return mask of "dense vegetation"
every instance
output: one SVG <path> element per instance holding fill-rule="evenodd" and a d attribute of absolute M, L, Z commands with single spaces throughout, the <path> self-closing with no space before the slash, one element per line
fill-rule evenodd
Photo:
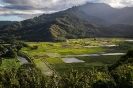
<path fill-rule="evenodd" d="M 103 43 L 108 42 L 109 44 L 116 43 L 120 43 L 120 39 L 116 40 L 117 39 L 91 39 L 87 39 L 81 40 L 83 39 L 72 40 L 68 40 L 64 43 L 49 43 L 51 42 L 43 43 L 32 43 L 28 44 L 23 42 L 17 41 L 14 36 L 2 37 L 1 40 L 1 47 L 0 45 L 1 53 L 1 57 L 4 58 L 8 57 L 11 61 L 9 65 L 9 63 L 2 63 L 4 64 L 8 64 L 6 68 L 10 67 L 10 69 L 5 69 L 5 66 L 1 65 L 0 66 L 0 71 L 4 71 L 0 74 L 0 88 L 128 88 L 126 87 L 132 88 L 133 86 L 132 82 L 133 76 L 133 69 L 132 64 L 133 54 L 133 50 L 129 50 L 126 55 L 122 56 L 118 61 L 111 65 L 103 66 L 103 65 L 96 68 L 95 66 L 90 67 L 86 67 L 82 69 L 79 68 L 78 65 L 74 64 L 72 65 L 76 67 L 69 67 L 69 71 L 64 71 L 58 68 L 58 64 L 63 62 L 61 62 L 58 58 L 60 57 L 51 58 L 53 57 L 48 56 L 44 56 L 46 55 L 44 52 L 50 53 L 50 49 L 52 50 L 58 49 L 58 52 L 62 55 L 69 54 L 69 51 L 70 47 L 73 51 L 78 48 L 71 48 L 74 47 L 78 47 L 79 52 L 76 53 L 78 54 L 88 52 L 99 51 L 104 49 L 100 48 L 89 48 L 85 50 L 81 45 L 91 45 L 95 46 L 99 44 L 99 43 Z M 20 65 L 17 61 L 16 63 L 17 59 L 14 59 L 15 61 L 12 60 L 13 58 L 16 58 L 16 54 L 20 51 L 20 50 L 30 52 L 29 56 L 34 56 L 35 58 L 34 57 L 33 63 L 27 63 Z M 109 58 L 100 56 L 98 57 L 79 57 L 79 59 L 83 59 L 86 63 L 83 64 L 89 65 L 88 62 L 99 61 L 101 60 L 101 62 L 105 63 L 110 60 L 115 61 L 115 57 L 114 56 L 107 56 L 111 58 Z M 46 67 L 44 63 L 45 61 L 49 63 L 53 66 L 54 66 L 54 69 L 58 72 L 55 72 L 52 67 L 53 72 L 51 76 L 48 76 L 44 75 L 45 70 L 42 70 Z M 40 55 L 40 52 L 44 57 L 46 59 L 34 59 L 37 58 L 37 57 L 41 58 L 41 56 L 36 56 L 38 55 L 36 54 Z M 61 74 L 58 74 L 59 70 L 63 71 L 62 72 Z M 126 45 L 125 50 L 130 48 L 126 47 L 129 45 Z M 84 66 L 80 62 L 80 66 Z M 59 65 L 63 67 L 63 63 Z M 118 46 L 117 46 L 113 48 L 118 48 Z M 4 60 L 3 62 L 4 62 L 8 60 Z M 117 56 L 116 56 L 117 59 L 119 57 Z M 41 67 L 43 64 L 43 68 Z M 11 54 L 10 53 L 6 52 L 11 52 Z M 14 57 L 12 55 L 15 55 Z M 7 48 L 10 47 L 9 49 Z"/>
<path fill-rule="evenodd" d="M 82 71 L 82 73 L 75 70 L 70 70 L 69 73 L 65 74 L 61 76 L 57 76 L 53 74 L 53 76 L 49 77 L 43 75 L 41 71 L 33 64 L 24 64 L 17 70 L 13 69 L 9 71 L 5 71 L 3 75 L 1 73 L 0 78 L 0 87 L 3 88 L 58 88 L 96 88 L 132 88 L 133 86 L 132 82 L 133 76 L 133 69 L 132 64 L 131 64 L 125 63 L 127 64 L 122 64 L 116 67 L 114 70 L 108 71 L 107 67 L 104 67 L 106 68 L 100 70 L 94 69 L 90 70 Z M 131 56 L 127 56 L 128 55 L 130 55 L 127 53 L 126 56 L 127 57 L 130 57 L 130 60 L 133 59 L 133 57 Z M 120 60 L 121 62 L 121 59 Z"/>
<path fill-rule="evenodd" d="M 2 36 L 4 37 L 0 38 L 0 50 L 1 48 L 0 55 L 2 57 L 10 57 L 15 58 L 17 55 L 17 51 L 18 53 L 20 49 L 21 50 L 22 47 L 28 47 L 28 45 L 23 42 L 17 41 L 15 37 L 13 36 Z"/>
<path fill-rule="evenodd" d="M 4 26 L 12 24 L 17 23 L 17 21 L 0 21 L 0 26 Z"/>
<path fill-rule="evenodd" d="M 0 72 L 4 69 L 6 69 L 6 67 L 7 66 L 9 66 L 9 67 L 7 67 L 8 69 L 9 68 L 11 67 L 9 65 L 13 64 L 15 65 L 13 66 L 18 65 L 19 61 L 18 62 L 17 56 L 22 47 L 28 47 L 28 45 L 26 43 L 19 41 L 18 42 L 14 36 L 4 36 L 0 38 L 0 66 L 2 63 L 2 66 L 0 68 Z M 9 60 L 10 63 L 8 63 Z"/>

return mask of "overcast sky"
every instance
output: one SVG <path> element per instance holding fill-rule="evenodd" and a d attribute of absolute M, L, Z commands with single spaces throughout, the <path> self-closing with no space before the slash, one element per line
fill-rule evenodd
<path fill-rule="evenodd" d="M 133 5 L 133 0 L 0 0 L 0 20 L 18 20 L 18 21 L 34 17 L 35 16 L 37 16 L 44 13 L 50 13 L 60 11 L 71 7 L 74 6 L 83 4 L 87 2 L 102 3 L 106 3 L 112 6 L 113 7 L 117 8 L 120 7 L 127 7 L 125 6 L 132 7 Z"/>

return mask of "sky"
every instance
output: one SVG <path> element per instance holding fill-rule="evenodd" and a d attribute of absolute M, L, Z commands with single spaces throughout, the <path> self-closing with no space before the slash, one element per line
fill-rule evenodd
<path fill-rule="evenodd" d="M 0 0 L 0 21 L 21 21 L 27 19 L 32 18 L 39 15 L 43 14 L 56 12 L 59 11 L 64 10 L 73 6 L 81 5 L 87 3 L 85 2 L 101 3 L 106 3 L 110 5 L 115 8 L 129 7 L 132 7 L 133 5 L 133 0 Z"/>

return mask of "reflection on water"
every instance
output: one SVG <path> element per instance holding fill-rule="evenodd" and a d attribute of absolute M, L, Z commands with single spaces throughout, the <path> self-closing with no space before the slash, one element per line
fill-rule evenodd
<path fill-rule="evenodd" d="M 66 63 L 74 63 L 85 62 L 76 58 L 62 58 L 62 60 Z"/>

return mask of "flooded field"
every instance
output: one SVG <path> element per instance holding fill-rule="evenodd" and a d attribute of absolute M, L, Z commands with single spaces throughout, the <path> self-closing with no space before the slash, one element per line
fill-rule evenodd
<path fill-rule="evenodd" d="M 23 57 L 19 56 L 18 55 L 18 59 L 22 64 L 27 63 L 29 62 Z"/>
<path fill-rule="evenodd" d="M 85 61 L 81 60 L 80 60 L 76 58 L 62 58 L 62 60 L 66 63 L 80 63 Z"/>

